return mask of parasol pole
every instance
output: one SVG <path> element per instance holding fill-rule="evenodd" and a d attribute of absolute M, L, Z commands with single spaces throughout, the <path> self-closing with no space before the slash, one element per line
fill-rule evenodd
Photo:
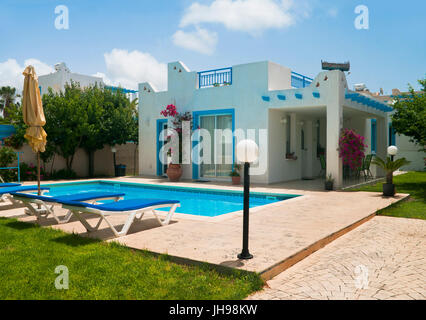
<path fill-rule="evenodd" d="M 37 181 L 38 189 L 38 193 L 39 197 L 41 195 L 40 180 L 40 152 L 37 152 Z"/>

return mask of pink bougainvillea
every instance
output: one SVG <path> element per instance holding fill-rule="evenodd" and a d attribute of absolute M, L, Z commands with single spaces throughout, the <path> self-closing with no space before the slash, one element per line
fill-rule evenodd
<path fill-rule="evenodd" d="M 177 110 L 176 106 L 170 103 L 165 109 L 160 112 L 161 115 L 167 118 L 172 118 L 171 121 L 174 129 L 178 136 L 179 142 L 179 163 L 183 162 L 182 161 L 182 130 L 183 122 L 190 122 L 190 128 L 192 128 L 192 120 L 193 120 L 191 112 L 179 113 Z M 171 147 L 168 152 L 169 157 L 170 156 L 174 155 L 174 151 Z M 169 142 L 172 138 L 172 135 L 168 135 L 167 139 Z"/>
<path fill-rule="evenodd" d="M 365 156 L 364 150 L 368 146 L 364 144 L 365 138 L 354 131 L 355 130 L 344 129 L 339 140 L 339 155 L 343 160 L 343 164 L 349 166 L 353 170 L 362 167 L 362 161 Z"/>
<path fill-rule="evenodd" d="M 161 115 L 165 117 L 174 117 L 178 114 L 176 106 L 172 104 L 169 104 L 165 109 L 160 112 Z"/>

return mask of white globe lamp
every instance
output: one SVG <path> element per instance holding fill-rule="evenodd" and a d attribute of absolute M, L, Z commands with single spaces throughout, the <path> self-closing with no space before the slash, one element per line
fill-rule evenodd
<path fill-rule="evenodd" d="M 391 156 L 396 156 L 398 152 L 398 148 L 395 146 L 389 146 L 387 150 L 388 154 Z"/>
<path fill-rule="evenodd" d="M 237 144 L 237 158 L 240 162 L 245 163 L 251 163 L 256 162 L 259 157 L 259 149 L 257 144 L 252 140 L 243 140 Z"/>

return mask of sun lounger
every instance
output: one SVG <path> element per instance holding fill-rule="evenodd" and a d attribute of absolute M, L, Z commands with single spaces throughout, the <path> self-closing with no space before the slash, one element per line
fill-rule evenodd
<path fill-rule="evenodd" d="M 22 185 L 18 183 L 17 183 L 0 183 L 0 188 L 4 188 L 17 187 Z"/>
<path fill-rule="evenodd" d="M 135 220 L 140 221 L 146 212 L 152 212 L 158 221 L 163 226 L 169 224 L 175 211 L 180 205 L 180 201 L 152 199 L 130 199 L 128 200 L 124 200 L 113 203 L 101 204 L 90 204 L 72 201 L 62 203 L 64 208 L 72 211 L 84 226 L 88 232 L 90 232 L 98 230 L 102 221 L 105 221 L 113 232 L 116 237 L 120 237 L 127 234 L 131 226 Z M 107 217 L 107 216 L 116 215 L 128 216 L 128 217 L 120 232 L 111 224 Z M 94 214 L 100 218 L 96 226 L 92 227 L 85 218 L 81 214 L 83 213 Z M 162 220 L 156 211 L 154 210 L 171 207 L 165 218 Z"/>
<path fill-rule="evenodd" d="M 80 202 L 85 201 L 89 201 L 93 204 L 103 200 L 113 200 L 117 201 L 124 197 L 125 193 L 103 192 L 88 192 L 86 193 L 82 193 L 52 197 L 46 196 L 40 196 L 32 194 L 12 193 L 14 200 L 22 202 L 27 208 L 25 212 L 27 215 L 36 216 L 38 220 L 42 218 L 46 218 L 51 215 L 56 220 L 58 224 L 68 223 L 74 213 L 69 210 L 65 216 L 61 218 L 56 215 L 53 207 L 64 202 L 75 201 Z"/>
<path fill-rule="evenodd" d="M 10 202 L 15 203 L 14 199 L 11 195 L 12 193 L 21 192 L 37 192 L 39 187 L 35 186 L 16 186 L 14 187 L 6 187 L 0 188 L 0 201 L 3 202 L 7 200 L 12 201 Z M 47 191 L 51 189 L 44 187 L 39 188 L 42 192 L 42 193 Z"/>

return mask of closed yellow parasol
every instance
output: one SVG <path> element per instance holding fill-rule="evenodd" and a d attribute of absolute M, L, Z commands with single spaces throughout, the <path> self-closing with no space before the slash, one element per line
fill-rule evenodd
<path fill-rule="evenodd" d="M 39 195 L 40 193 L 40 152 L 44 152 L 47 140 L 47 135 L 43 128 L 46 122 L 43 109 L 40 91 L 38 84 L 38 79 L 33 66 L 28 66 L 23 73 L 25 77 L 22 103 L 23 119 L 25 123 L 28 127 L 26 131 L 25 137 L 33 150 L 37 155 L 37 166 Z"/>

